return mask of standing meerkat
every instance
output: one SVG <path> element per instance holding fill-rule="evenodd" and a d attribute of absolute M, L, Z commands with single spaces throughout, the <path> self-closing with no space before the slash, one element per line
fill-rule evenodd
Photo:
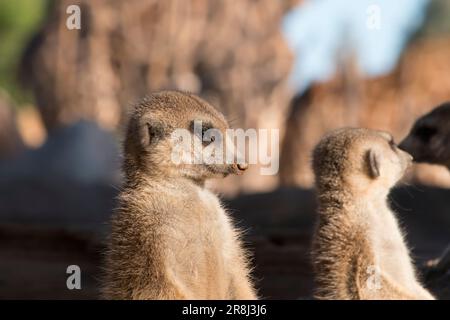
<path fill-rule="evenodd" d="M 344 128 L 326 135 L 316 147 L 313 154 L 313 167 L 315 175 L 318 198 L 318 223 L 313 240 L 312 256 L 317 288 L 316 297 L 320 299 L 433 299 L 432 295 L 419 283 L 395 215 L 389 207 L 387 197 L 390 190 L 404 174 L 412 159 L 410 155 L 396 147 L 390 134 L 374 130 Z"/>
<path fill-rule="evenodd" d="M 437 107 L 417 120 L 413 126 L 408 136 L 400 143 L 399 147 L 412 155 L 415 161 L 441 165 L 446 166 L 450 171 L 450 101 Z"/>
<path fill-rule="evenodd" d="M 124 145 L 124 160 L 123 169 L 125 177 L 124 186 L 118 197 L 118 206 L 112 219 L 110 239 L 106 256 L 103 296 L 108 299 L 256 299 L 256 294 L 250 279 L 247 255 L 241 244 L 239 231 L 234 227 L 230 218 L 221 205 L 218 197 L 204 187 L 205 179 L 225 176 L 231 173 L 241 174 L 246 168 L 246 164 L 194 164 L 174 162 L 172 157 L 173 145 L 172 135 L 176 129 L 182 129 L 200 144 L 201 151 L 215 140 L 211 137 L 207 138 L 207 129 L 216 130 L 225 136 L 228 124 L 223 115 L 205 101 L 191 94 L 173 91 L 153 93 L 134 108 L 128 124 Z M 202 129 L 199 137 L 194 131 L 195 121 L 201 121 Z"/>

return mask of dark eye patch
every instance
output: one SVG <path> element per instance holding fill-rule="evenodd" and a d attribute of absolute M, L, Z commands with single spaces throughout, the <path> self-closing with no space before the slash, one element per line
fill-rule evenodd
<path fill-rule="evenodd" d="M 147 124 L 148 128 L 148 133 L 150 137 L 151 140 L 164 138 L 164 135 L 165 129 L 163 125 L 158 123 L 156 124 Z"/>
<path fill-rule="evenodd" d="M 211 129 L 214 129 L 214 126 L 209 122 L 202 121 L 201 124 L 201 136 L 198 137 L 202 140 L 203 145 L 207 145 L 214 141 L 215 139 L 215 137 L 211 135 L 211 136 L 206 132 Z M 195 121 L 199 121 L 200 123 L 200 120 L 193 120 L 190 125 L 190 129 L 192 133 L 197 134 L 199 133 L 195 132 L 194 133 L 195 127 Z"/>
<path fill-rule="evenodd" d="M 437 129 L 433 127 L 425 126 L 421 126 L 416 129 L 414 133 L 418 138 L 424 142 L 428 142 L 437 132 Z"/>

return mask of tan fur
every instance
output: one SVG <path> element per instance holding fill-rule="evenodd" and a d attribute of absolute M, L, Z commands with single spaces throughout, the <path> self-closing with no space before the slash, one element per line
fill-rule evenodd
<path fill-rule="evenodd" d="M 331 133 L 324 137 L 314 150 L 313 164 L 318 195 L 318 223 L 313 242 L 312 256 L 317 288 L 316 297 L 322 299 L 433 299 L 430 293 L 419 284 L 404 240 L 395 215 L 388 206 L 387 199 L 389 191 L 403 175 L 411 160 L 410 156 L 396 147 L 388 133 L 364 129 L 344 128 Z"/>
<path fill-rule="evenodd" d="M 442 165 L 447 167 L 450 171 L 450 101 L 437 107 L 427 114 L 419 118 L 415 123 L 409 134 L 401 143 L 399 147 L 412 155 L 415 161 Z"/>
<path fill-rule="evenodd" d="M 176 128 L 189 128 L 192 120 L 205 120 L 223 132 L 228 126 L 223 115 L 201 99 L 187 93 L 166 91 L 153 94 L 136 106 L 131 115 L 124 144 L 124 162 L 125 184 L 118 198 L 118 206 L 112 221 L 109 249 L 106 258 L 103 296 L 108 299 L 256 299 L 256 294 L 250 279 L 247 256 L 241 245 L 240 234 L 221 205 L 218 197 L 203 187 L 205 179 L 239 172 L 237 165 L 175 165 L 170 159 L 170 133 Z"/>

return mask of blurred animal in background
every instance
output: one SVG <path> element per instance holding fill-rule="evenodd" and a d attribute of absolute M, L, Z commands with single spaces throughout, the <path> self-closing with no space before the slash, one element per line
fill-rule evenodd
<path fill-rule="evenodd" d="M 120 185 L 119 151 L 114 137 L 102 129 L 94 122 L 82 120 L 72 125 L 55 129 L 51 132 L 43 145 L 37 149 L 26 149 L 12 161 L 0 161 L 0 181 L 5 182 L 13 182 L 19 180 L 42 183 L 60 183 L 65 186 L 67 183 Z"/>
<path fill-rule="evenodd" d="M 38 110 L 48 131 L 61 126 L 66 126 L 83 119 L 95 122 L 102 128 L 115 131 L 125 123 L 129 105 L 147 93 L 167 89 L 178 89 L 195 93 L 211 102 L 227 116 L 234 126 L 249 128 L 283 129 L 284 118 L 292 93 L 287 84 L 292 62 L 292 54 L 284 40 L 280 27 L 282 16 L 300 0 L 273 1 L 269 0 L 242 0 L 238 2 L 201 0 L 197 1 L 169 0 L 164 1 L 116 0 L 96 1 L 82 0 L 76 1 L 82 12 L 81 30 L 70 30 L 66 28 L 67 8 L 75 2 L 71 0 L 61 0 L 53 3 L 49 16 L 39 33 L 34 36 L 26 48 L 21 66 L 21 79 L 35 93 Z M 267 190 L 276 186 L 277 177 L 273 175 L 260 176 L 258 167 L 254 164 L 243 177 L 229 177 L 226 183 L 219 181 L 220 189 L 228 194 L 235 194 L 241 191 Z"/>
<path fill-rule="evenodd" d="M 119 196 L 117 211 L 112 220 L 112 228 L 106 260 L 106 273 L 103 292 L 105 298 L 114 299 L 256 299 L 256 294 L 250 280 L 247 256 L 240 243 L 240 232 L 234 228 L 226 211 L 222 208 L 218 197 L 204 187 L 205 179 L 223 177 L 231 173 L 241 174 L 246 168 L 243 164 L 198 164 L 174 163 L 171 158 L 173 143 L 171 136 L 176 128 L 188 130 L 193 140 L 197 139 L 203 150 L 215 140 L 206 138 L 206 133 L 201 132 L 201 138 L 192 131 L 193 121 L 200 121 L 224 134 L 229 125 L 223 115 L 205 101 L 191 94 L 170 91 L 152 94 L 137 105 L 130 117 L 124 144 L 124 164 L 125 184 Z"/>
<path fill-rule="evenodd" d="M 244 192 L 270 191 L 280 185 L 311 188 L 314 178 L 310 168 L 309 154 L 322 135 L 329 130 L 344 126 L 357 126 L 379 128 L 400 136 L 405 135 L 404 126 L 423 111 L 423 107 L 450 98 L 448 71 L 450 67 L 447 57 L 450 50 L 448 38 L 435 38 L 406 45 L 425 17 L 427 0 L 377 1 L 382 17 L 382 29 L 367 28 L 366 8 L 374 6 L 370 0 L 339 1 L 259 0 L 242 0 L 236 3 L 224 0 L 183 1 L 179 0 L 156 1 L 78 0 L 83 16 L 80 31 L 66 28 L 67 8 L 74 0 L 53 1 L 48 17 L 42 27 L 26 46 L 21 65 L 21 78 L 35 93 L 37 107 L 47 130 L 72 124 L 82 119 L 90 120 L 109 130 L 117 130 L 124 123 L 128 105 L 147 92 L 175 88 L 192 92 L 212 102 L 229 118 L 233 125 L 246 128 L 279 129 L 281 140 L 285 136 L 281 153 L 280 176 L 260 176 L 258 166 L 251 166 L 243 177 L 232 177 L 217 183 L 220 190 L 228 195 Z M 418 181 L 441 186 L 450 186 L 450 177 L 442 177 L 436 168 L 419 168 Z M 307 88 L 310 92 L 308 100 L 292 101 L 293 95 L 302 95 Z"/>
<path fill-rule="evenodd" d="M 321 299 L 433 299 L 432 295 L 419 283 L 411 259 L 396 218 L 386 201 L 390 190 L 403 176 L 412 161 L 411 155 L 397 148 L 391 135 L 385 132 L 366 129 L 351 129 L 345 128 L 327 134 L 315 148 L 313 156 L 313 169 L 315 174 L 318 197 L 318 224 L 313 240 L 312 255 L 317 287 L 316 296 Z"/>
<path fill-rule="evenodd" d="M 447 102 L 440 105 L 428 113 L 418 119 L 414 124 L 409 134 L 401 143 L 399 147 L 412 155 L 415 161 L 441 165 L 446 166 L 450 171 L 450 102 Z"/>

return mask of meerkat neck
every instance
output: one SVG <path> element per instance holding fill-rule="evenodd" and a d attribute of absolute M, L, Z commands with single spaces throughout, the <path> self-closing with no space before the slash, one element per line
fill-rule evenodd
<path fill-rule="evenodd" d="M 124 178 L 125 182 L 124 185 L 130 187 L 136 187 L 146 185 L 151 185 L 156 183 L 163 184 L 177 184 L 181 183 L 188 184 L 190 183 L 203 188 L 205 185 L 205 179 L 194 179 L 182 176 L 172 170 L 161 165 L 152 165 L 151 168 L 141 163 L 139 165 L 136 160 L 132 158 L 126 158 L 123 166 Z"/>
<path fill-rule="evenodd" d="M 346 212 L 360 212 L 360 210 L 347 210 L 350 208 L 366 208 L 368 209 L 373 206 L 380 208 L 388 208 L 387 201 L 387 192 L 380 192 L 373 191 L 368 192 L 362 192 L 359 190 L 355 192 L 353 190 L 350 186 L 343 184 L 335 185 L 335 188 L 330 188 L 328 185 L 327 188 L 319 188 L 318 193 L 318 197 L 319 207 L 324 208 L 332 208 L 336 210 L 342 209 Z"/>
<path fill-rule="evenodd" d="M 125 186 L 129 188 L 137 188 L 157 186 L 161 186 L 179 188 L 180 186 L 184 186 L 184 188 L 188 188 L 192 187 L 204 189 L 205 187 L 205 180 L 196 180 L 185 177 L 177 176 L 165 176 L 162 174 L 156 173 L 158 174 L 141 174 L 126 176 L 125 181 Z"/>

